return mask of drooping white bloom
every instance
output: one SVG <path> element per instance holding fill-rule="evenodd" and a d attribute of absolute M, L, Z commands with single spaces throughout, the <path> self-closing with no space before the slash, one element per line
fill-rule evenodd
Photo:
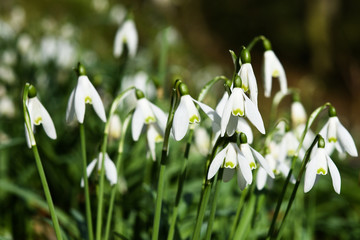
<path fill-rule="evenodd" d="M 95 88 L 91 83 L 89 79 L 86 75 L 82 75 L 78 77 L 78 82 L 76 88 L 72 92 L 69 99 L 67 107 L 66 116 L 66 120 L 68 123 L 72 121 L 76 117 L 79 123 L 83 123 L 85 114 L 86 103 L 92 104 L 95 111 L 102 121 L 106 123 L 106 119 L 105 110 L 102 101 L 98 93 Z"/>
<path fill-rule="evenodd" d="M 105 175 L 108 180 L 110 183 L 110 185 L 113 185 L 117 183 L 117 172 L 116 167 L 112 160 L 110 158 L 107 153 L 105 153 L 104 164 L 105 171 Z M 102 153 L 99 153 L 99 156 L 90 162 L 90 163 L 87 167 L 86 171 L 87 173 L 87 177 L 89 177 L 94 169 L 96 164 L 97 164 L 98 173 L 99 172 L 100 172 L 102 167 L 102 163 L 103 157 Z M 82 177 L 81 182 L 81 187 L 84 187 L 84 180 Z"/>
<path fill-rule="evenodd" d="M 230 136 L 234 133 L 237 127 L 238 121 L 238 117 L 246 116 L 250 121 L 261 133 L 265 134 L 265 130 L 262 118 L 258 109 L 253 102 L 249 99 L 241 88 L 235 87 L 232 92 L 224 107 L 221 119 L 221 136 L 224 136 L 226 131 L 229 136 Z"/>
<path fill-rule="evenodd" d="M 55 127 L 53 122 L 49 114 L 45 108 L 41 103 L 36 96 L 35 97 L 29 98 L 27 101 L 26 105 L 29 113 L 31 124 L 32 130 L 34 130 L 35 125 L 39 125 L 42 124 L 45 131 L 48 136 L 52 139 L 56 139 L 57 137 Z M 29 148 L 37 144 L 35 142 L 30 140 L 28 130 L 25 125 L 25 127 L 26 137 L 28 145 Z"/>
<path fill-rule="evenodd" d="M 328 121 L 321 130 L 320 133 L 324 138 L 326 142 L 325 148 L 328 150 L 329 148 L 333 148 L 333 146 L 341 153 L 346 152 L 350 155 L 354 157 L 358 157 L 358 154 L 355 143 L 349 132 L 346 129 L 340 122 L 337 116 L 332 116 L 331 118 L 330 116 Z"/>
<path fill-rule="evenodd" d="M 224 182 L 230 181 L 234 174 L 236 170 L 237 174 L 237 179 L 238 185 L 241 190 L 245 189 L 247 185 L 251 184 L 253 179 L 252 172 L 253 166 L 250 166 L 248 160 L 246 160 L 244 156 L 240 151 L 239 147 L 235 143 L 231 142 L 222 150 L 216 155 L 210 165 L 208 172 L 207 179 L 211 179 L 218 171 L 222 165 L 224 166 L 223 179 Z"/>
<path fill-rule="evenodd" d="M 327 154 L 325 148 L 317 147 L 312 151 L 316 151 L 312 155 L 310 160 L 306 167 L 305 177 L 304 184 L 304 193 L 309 192 L 312 188 L 314 184 L 317 175 L 325 175 L 328 173 L 328 169 L 330 170 L 330 174 L 332 179 L 333 186 L 336 193 L 340 194 L 341 182 L 340 174 L 336 166 L 332 160 Z"/>
<path fill-rule="evenodd" d="M 287 131 L 289 132 L 286 132 L 282 139 L 281 144 L 280 142 L 279 159 L 281 161 L 285 161 L 286 157 L 293 157 L 296 152 L 299 145 L 299 141 L 296 137 L 292 131 Z M 302 159 L 303 159 L 305 152 L 302 147 L 299 151 L 299 158 Z"/>
<path fill-rule="evenodd" d="M 253 103 L 257 106 L 259 104 L 257 103 L 258 91 L 257 84 L 255 76 L 251 63 L 244 63 L 243 65 L 242 63 L 240 70 L 238 74 L 240 77 L 242 81 L 242 88 L 244 91 L 245 92 L 250 91 L 250 98 Z"/>
<path fill-rule="evenodd" d="M 307 115 L 303 105 L 298 101 L 294 101 L 291 106 L 291 117 L 292 123 L 295 128 L 301 124 L 305 124 L 307 120 Z"/>
<path fill-rule="evenodd" d="M 120 138 L 121 130 L 121 126 L 122 126 L 120 118 L 117 114 L 115 114 L 111 116 L 109 122 L 109 138 L 112 139 L 118 139 Z"/>
<path fill-rule="evenodd" d="M 132 19 L 128 19 L 121 25 L 117 31 L 114 42 L 114 56 L 118 58 L 119 57 L 121 56 L 124 50 L 124 45 L 125 43 L 127 47 L 129 52 L 129 56 L 131 57 L 135 57 L 138 45 L 138 35 L 134 21 Z"/>
<path fill-rule="evenodd" d="M 263 94 L 267 97 L 270 97 L 271 93 L 272 83 L 272 77 L 277 78 L 279 79 L 280 87 L 281 92 L 285 94 L 287 91 L 287 81 L 284 69 L 282 65 L 272 50 L 268 50 L 264 52 L 264 60 L 263 69 L 264 87 L 265 93 Z"/>
<path fill-rule="evenodd" d="M 167 119 L 165 114 L 160 108 L 153 104 L 143 97 L 143 98 L 138 99 L 134 113 L 132 119 L 132 136 L 134 141 L 138 141 L 138 140 L 143 129 L 146 127 L 147 135 L 148 147 L 150 151 L 153 160 L 157 159 L 156 158 L 155 149 L 155 143 L 163 141 L 164 132 L 165 132 L 166 123 Z"/>
<path fill-rule="evenodd" d="M 237 121 L 235 129 L 232 125 L 228 126 L 228 130 L 227 134 L 230 136 L 234 134 L 234 131 L 238 133 L 242 132 L 246 134 L 248 142 L 250 145 L 253 141 L 253 135 L 251 127 L 245 119 L 239 117 Z M 213 144 L 215 143 L 221 132 L 221 116 L 223 112 L 226 103 L 229 97 L 229 96 L 227 92 L 226 91 L 216 107 L 216 112 L 219 116 L 218 118 L 214 118 L 220 120 L 219 122 L 213 121 L 213 134 L 214 132 Z"/>
<path fill-rule="evenodd" d="M 196 102 L 199 106 L 207 115 L 211 120 L 215 121 L 220 122 L 219 118 L 220 118 L 218 114 L 210 107 L 192 98 L 190 95 L 186 94 L 186 95 L 181 96 L 179 104 L 175 112 L 172 127 L 172 132 L 176 141 L 183 139 L 186 134 L 189 127 L 189 123 L 192 124 L 199 123 L 201 119 L 199 112 L 195 105 Z"/>
<path fill-rule="evenodd" d="M 201 155 L 206 156 L 209 154 L 210 148 L 210 138 L 205 128 L 199 127 L 200 128 L 196 128 L 194 132 L 194 139 L 195 145 L 197 149 L 200 153 Z"/>

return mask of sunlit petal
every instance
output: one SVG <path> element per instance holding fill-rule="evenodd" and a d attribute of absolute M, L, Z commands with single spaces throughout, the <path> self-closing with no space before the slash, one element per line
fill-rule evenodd
<path fill-rule="evenodd" d="M 357 158 L 358 154 L 355 143 L 351 135 L 350 134 L 342 124 L 338 120 L 337 127 L 337 134 L 339 142 L 342 148 L 352 156 Z"/>
<path fill-rule="evenodd" d="M 216 174 L 223 163 L 228 149 L 228 146 L 227 146 L 218 153 L 212 161 L 209 168 L 208 172 L 207 179 L 211 179 Z"/>
<path fill-rule="evenodd" d="M 189 115 L 187 111 L 186 104 L 184 98 L 182 97 L 178 106 L 176 110 L 174 115 L 172 129 L 174 137 L 176 141 L 181 141 L 179 140 L 183 139 L 187 132 L 189 123 Z"/>
<path fill-rule="evenodd" d="M 138 141 L 140 135 L 144 125 L 144 117 L 141 109 L 138 104 L 133 114 L 132 121 L 132 136 L 134 141 Z"/>
<path fill-rule="evenodd" d="M 341 184 L 341 179 L 340 174 L 336 166 L 329 156 L 327 156 L 327 161 L 330 173 L 332 180 L 333 186 L 336 193 L 340 194 Z"/>
<path fill-rule="evenodd" d="M 274 174 L 268 163 L 262 155 L 250 146 L 249 146 L 254 156 L 259 162 L 260 164 L 269 175 L 271 178 L 275 178 Z"/>
<path fill-rule="evenodd" d="M 263 121 L 260 113 L 258 109 L 250 99 L 244 94 L 243 94 L 245 101 L 245 114 L 246 116 L 255 127 L 263 134 L 265 134 L 265 129 Z"/>
<path fill-rule="evenodd" d="M 105 166 L 105 173 L 106 177 L 110 183 L 110 185 L 113 185 L 117 183 L 117 172 L 116 167 L 112 160 L 111 160 L 107 154 L 105 156 L 104 168 Z"/>

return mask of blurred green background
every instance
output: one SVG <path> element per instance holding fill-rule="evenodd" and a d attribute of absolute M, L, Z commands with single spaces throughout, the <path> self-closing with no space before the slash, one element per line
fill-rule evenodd
<path fill-rule="evenodd" d="M 21 92 L 26 81 L 38 87 L 38 94 L 54 120 L 58 136 L 56 141 L 48 140 L 42 129 L 38 127 L 36 136 L 50 188 L 56 206 L 63 211 L 63 222 L 70 238 L 77 239 L 85 233 L 83 192 L 79 184 L 81 176 L 80 147 L 77 126 L 66 126 L 65 119 L 66 104 L 71 91 L 76 85 L 77 77 L 72 69 L 79 60 L 85 65 L 90 78 L 101 94 L 107 109 L 115 95 L 120 92 L 123 76 L 131 76 L 140 71 L 145 71 L 157 88 L 156 103 L 167 112 L 170 84 L 174 78 L 179 77 L 189 85 L 191 95 L 196 96 L 203 85 L 217 75 L 231 76 L 233 69 L 229 49 L 238 51 L 256 36 L 265 35 L 270 41 L 287 74 L 289 87 L 301 89 L 301 99 L 308 113 L 328 101 L 336 107 L 340 120 L 351 133 L 358 147 L 360 139 L 360 61 L 359 0 L 268 1 L 263 0 L 223 1 L 158 0 L 146 1 L 136 0 L 120 1 L 98 0 L 40 0 L 26 1 L 1 0 L 0 5 L 0 239 L 55 239 L 50 227 L 41 185 L 31 152 L 25 144 Z M 349 158 L 343 161 L 336 161 L 342 176 L 342 191 L 340 197 L 333 191 L 329 175 L 322 179 L 310 193 L 305 195 L 305 205 L 298 205 L 297 211 L 306 208 L 295 227 L 283 233 L 298 239 L 360 239 L 360 220 L 359 158 Z M 129 134 L 125 153 L 124 176 L 128 189 L 116 202 L 130 207 L 123 213 L 128 222 L 124 225 L 131 239 L 148 239 L 147 231 L 151 226 L 151 221 L 153 192 L 140 186 L 144 172 L 143 164 L 148 165 L 149 159 L 144 158 L 145 142 L 143 138 L 135 146 Z M 191 231 L 201 183 L 197 176 L 202 173 L 203 157 L 194 150 L 179 220 L 183 227 L 176 233 Z M 115 33 L 128 12 L 133 14 L 139 36 L 139 46 L 136 59 L 114 58 L 112 53 Z M 96 157 L 102 140 L 103 124 L 88 107 L 86 122 L 86 133 L 88 141 L 88 160 Z M 256 46 L 252 52 L 252 61 L 259 88 L 259 107 L 266 124 L 271 102 L 263 97 L 261 79 L 262 47 Z M 223 220 L 236 212 L 236 205 L 230 203 L 232 199 L 238 200 L 240 192 L 232 181 L 223 191 L 230 195 L 229 200 L 218 206 L 218 218 Z M 175 190 L 177 172 L 181 163 L 173 161 L 168 173 L 168 190 L 164 209 L 170 208 Z M 220 87 L 205 101 L 213 108 L 224 91 Z M 221 222 L 215 226 L 213 239 L 222 239 L 227 224 Z M 266 222 L 255 229 L 256 234 L 248 238 L 256 238 L 266 231 Z M 281 104 L 281 114 L 285 114 L 289 109 L 290 100 Z M 109 152 L 115 160 L 116 141 L 110 143 Z M 276 201 L 268 199 L 266 205 L 267 209 L 273 209 Z M 173 160 L 184 145 L 174 146 Z M 272 96 L 279 88 L 278 83 L 274 81 Z M 310 213 L 314 222 L 306 223 Z M 136 233 L 136 227 L 143 230 Z"/>

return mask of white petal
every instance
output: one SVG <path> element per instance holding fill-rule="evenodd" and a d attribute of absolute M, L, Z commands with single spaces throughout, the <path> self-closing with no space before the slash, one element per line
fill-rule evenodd
<path fill-rule="evenodd" d="M 232 108 L 234 96 L 232 93 L 229 98 L 224 107 L 223 114 L 222 112 L 221 119 L 221 136 L 224 136 L 225 134 L 230 117 L 232 110 Z"/>
<path fill-rule="evenodd" d="M 117 30 L 115 37 L 114 44 L 114 51 L 113 53 L 115 57 L 120 57 L 122 54 L 123 50 L 123 46 L 124 42 L 123 43 L 124 36 L 124 32 L 122 26 Z"/>
<path fill-rule="evenodd" d="M 140 135 L 144 125 L 144 117 L 141 109 L 139 105 L 137 103 L 137 106 L 133 114 L 132 121 L 132 136 L 134 141 L 138 141 Z"/>
<path fill-rule="evenodd" d="M 91 161 L 89 165 L 88 165 L 86 169 L 87 176 L 88 178 L 91 174 L 98 160 L 99 159 L 95 159 Z M 81 187 L 84 187 L 84 180 L 82 177 L 81 182 Z"/>
<path fill-rule="evenodd" d="M 189 95 L 183 95 L 181 98 L 183 101 L 186 107 L 186 108 L 188 115 L 190 124 L 191 123 L 196 123 L 200 122 L 200 115 L 197 108 L 196 107 L 194 103 L 194 99 Z"/>
<path fill-rule="evenodd" d="M 252 101 L 244 94 L 243 95 L 245 99 L 245 114 L 246 116 L 255 127 L 263 134 L 265 134 L 265 129 L 263 121 L 261 115 L 259 111 Z"/>
<path fill-rule="evenodd" d="M 235 132 L 237 128 L 238 120 L 239 119 L 241 118 L 237 116 L 235 116 L 231 114 L 230 117 L 226 130 L 226 132 L 228 136 L 232 136 Z"/>
<path fill-rule="evenodd" d="M 342 124 L 338 120 L 337 129 L 338 141 L 345 151 L 349 153 L 350 156 L 357 157 L 358 155 L 358 154 L 355 143 L 353 139 L 350 134 Z"/>
<path fill-rule="evenodd" d="M 67 106 L 66 115 L 66 122 L 69 123 L 73 120 L 74 120 L 75 116 L 75 107 L 74 103 L 75 89 L 73 89 L 70 96 Z"/>
<path fill-rule="evenodd" d="M 264 187 L 266 183 L 267 178 L 267 174 L 265 170 L 261 167 L 260 167 L 257 174 L 256 179 L 256 185 L 258 189 L 258 190 L 262 190 Z"/>
<path fill-rule="evenodd" d="M 327 161 L 330 173 L 332 180 L 333 186 L 336 193 L 340 194 L 341 183 L 341 179 L 340 174 L 336 166 L 329 156 L 327 156 Z"/>
<path fill-rule="evenodd" d="M 250 145 L 253 141 L 253 134 L 251 128 L 248 123 L 244 118 L 237 118 L 238 120 L 236 130 L 237 133 L 241 133 L 242 132 L 246 134 L 247 138 L 247 141 Z"/>
<path fill-rule="evenodd" d="M 246 69 L 247 68 L 245 72 L 246 76 L 246 77 L 248 80 L 250 94 L 250 98 L 256 106 L 258 105 L 257 103 L 258 91 L 257 84 L 254 72 L 251 64 L 249 63 L 246 64 L 243 64 L 242 67 L 244 66 L 244 69 L 246 65 Z M 241 68 L 240 71 L 241 73 Z M 243 80 L 243 77 L 242 78 Z"/>
<path fill-rule="evenodd" d="M 117 174 L 116 167 L 112 160 L 111 160 L 107 154 L 105 156 L 105 164 L 104 162 L 105 168 L 105 173 L 106 177 L 110 183 L 110 185 L 113 185 L 117 183 Z"/>
<path fill-rule="evenodd" d="M 305 124 L 307 120 L 307 115 L 305 110 L 303 106 L 300 102 L 296 101 L 291 104 L 291 118 L 292 122 L 295 127 L 299 126 L 301 124 Z"/>
<path fill-rule="evenodd" d="M 241 170 L 243 176 L 247 183 L 250 184 L 252 183 L 253 175 L 252 177 L 252 172 L 247 160 L 245 158 L 239 151 L 237 154 L 239 167 Z"/>
<path fill-rule="evenodd" d="M 181 141 L 179 140 L 183 139 L 187 132 L 189 124 L 189 114 L 188 114 L 185 101 L 183 97 L 181 97 L 181 99 L 177 109 L 176 110 L 174 116 L 172 127 L 173 134 L 176 141 Z"/>
<path fill-rule="evenodd" d="M 24 123 L 25 131 L 26 143 L 27 141 L 28 148 L 30 148 L 35 145 L 36 145 L 35 141 L 32 141 L 31 143 L 29 133 L 27 127 L 26 128 L 26 123 Z"/>
<path fill-rule="evenodd" d="M 87 91 L 89 91 L 89 97 L 91 98 L 93 107 L 95 111 L 99 117 L 103 122 L 106 122 L 106 116 L 104 106 L 102 101 L 97 91 L 90 81 L 87 76 L 80 76 L 79 79 L 80 81 L 80 78 L 84 78 L 84 81 L 86 81 L 87 87 Z"/>
<path fill-rule="evenodd" d="M 208 180 L 212 178 L 216 174 L 223 163 L 228 149 L 229 144 L 228 146 L 221 150 L 215 157 L 212 161 L 209 168 L 207 178 Z"/>
<path fill-rule="evenodd" d="M 83 123 L 84 119 L 85 111 L 85 88 L 87 88 L 87 86 L 86 81 L 82 80 L 80 80 L 81 78 L 79 77 L 77 86 L 75 90 L 74 103 L 75 106 L 74 106 L 77 119 L 78 119 L 79 123 Z"/>
<path fill-rule="evenodd" d="M 317 170 L 318 165 L 316 161 L 317 161 L 317 155 L 319 154 L 316 154 L 314 158 L 315 159 L 311 159 L 306 168 L 304 184 L 304 191 L 305 193 L 309 192 L 312 188 L 315 182 Z"/>
<path fill-rule="evenodd" d="M 41 110 L 42 120 L 42 124 L 45 131 L 48 136 L 52 139 L 56 139 L 57 137 L 55 127 L 53 122 L 49 114 L 45 108 L 43 106 Z"/>
<path fill-rule="evenodd" d="M 227 94 L 226 90 L 223 96 L 219 102 L 216 107 L 216 112 L 220 115 L 222 115 L 225 105 L 229 97 L 228 92 Z"/>
<path fill-rule="evenodd" d="M 219 122 L 219 123 L 221 122 L 221 118 L 219 114 L 213 109 L 207 105 L 200 102 L 194 99 L 192 100 L 200 106 L 200 107 L 205 113 L 212 121 Z"/>
<path fill-rule="evenodd" d="M 264 52 L 264 58 L 263 69 L 264 87 L 264 94 L 266 97 L 270 97 L 271 93 L 272 83 L 272 69 L 271 64 L 273 57 L 274 53 L 272 50 L 268 50 Z"/>
<path fill-rule="evenodd" d="M 158 124 L 163 132 L 164 134 L 165 130 L 167 121 L 167 117 L 165 113 L 158 107 L 150 102 L 150 106 L 157 120 Z"/>
<path fill-rule="evenodd" d="M 128 48 L 130 57 L 135 57 L 137 49 L 138 43 L 138 35 L 136 29 L 135 23 L 131 20 L 129 20 L 124 24 L 127 24 L 126 29 L 126 41 Z"/>
<path fill-rule="evenodd" d="M 231 180 L 232 179 L 234 174 L 236 170 L 234 169 L 228 168 L 224 168 L 223 171 L 223 179 L 222 177 L 223 182 L 227 182 Z"/>
<path fill-rule="evenodd" d="M 237 168 L 237 181 L 238 185 L 241 190 L 244 190 L 248 184 L 244 177 L 242 172 L 240 168 Z"/>
<path fill-rule="evenodd" d="M 271 178 L 275 178 L 274 174 L 268 163 L 262 155 L 250 146 L 249 146 L 254 156 L 259 162 L 260 164 L 269 175 Z"/>
<path fill-rule="evenodd" d="M 159 131 L 162 131 L 156 128 L 156 125 L 151 123 L 147 127 L 147 141 L 150 153 L 153 161 L 157 160 L 156 159 L 156 154 L 155 150 L 156 142 L 162 141 L 163 135 L 160 134 L 164 134 L 159 132 Z M 160 128 L 159 126 L 158 128 Z"/>

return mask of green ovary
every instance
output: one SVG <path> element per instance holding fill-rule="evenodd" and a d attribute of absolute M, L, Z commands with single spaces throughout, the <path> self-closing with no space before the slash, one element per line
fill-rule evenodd
<path fill-rule="evenodd" d="M 35 119 L 34 123 L 36 124 L 34 125 L 40 125 L 42 121 L 42 119 L 39 115 L 39 117 Z"/>
<path fill-rule="evenodd" d="M 93 104 L 92 103 L 92 99 L 88 96 L 86 96 L 85 99 L 85 103 Z"/>
<path fill-rule="evenodd" d="M 149 116 L 145 119 L 145 123 L 149 124 L 149 123 L 157 121 L 156 120 L 153 116 Z"/>
<path fill-rule="evenodd" d="M 198 116 L 194 115 L 189 119 L 190 124 L 191 123 L 195 123 L 196 121 L 196 123 L 200 121 Z"/>
<path fill-rule="evenodd" d="M 274 70 L 272 74 L 272 77 L 276 78 L 279 77 L 279 71 L 278 70 Z"/>
<path fill-rule="evenodd" d="M 326 171 L 322 168 L 320 168 L 317 170 L 317 174 L 326 175 Z"/>
<path fill-rule="evenodd" d="M 232 112 L 233 115 L 236 116 L 243 116 L 244 115 L 244 111 L 242 111 L 242 110 L 238 108 L 239 109 L 234 109 Z"/>

